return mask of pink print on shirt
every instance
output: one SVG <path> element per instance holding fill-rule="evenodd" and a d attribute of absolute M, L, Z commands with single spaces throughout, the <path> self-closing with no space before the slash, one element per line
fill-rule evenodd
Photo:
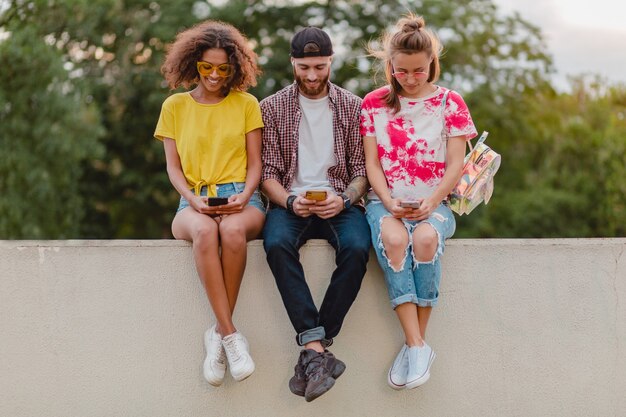
<path fill-rule="evenodd" d="M 383 99 L 388 87 L 384 87 L 368 94 L 364 99 L 361 117 L 361 135 L 376 137 L 379 159 L 393 196 L 403 198 L 426 198 L 432 193 L 439 183 L 445 172 L 445 145 L 444 136 L 452 137 L 461 136 L 470 139 L 476 135 L 476 130 L 466 105 L 460 95 L 450 90 L 444 111 L 441 106 L 445 90 L 439 87 L 433 95 L 420 99 L 411 99 L 401 98 L 401 110 L 396 114 L 386 107 Z"/>

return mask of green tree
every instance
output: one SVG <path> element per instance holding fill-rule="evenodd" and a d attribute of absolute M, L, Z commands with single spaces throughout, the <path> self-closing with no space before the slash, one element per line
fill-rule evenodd
<path fill-rule="evenodd" d="M 80 237 L 101 238 L 160 237 L 169 235 L 169 226 L 177 197 L 165 174 L 163 148 L 152 136 L 162 101 L 168 94 L 159 71 L 166 43 L 171 41 L 179 30 L 198 21 L 192 12 L 195 1 L 159 2 L 141 0 L 49 1 L 36 0 L 32 1 L 12 1 L 5 18 L 13 28 L 29 27 L 36 31 L 36 38 L 45 39 L 63 55 L 66 67 L 83 81 L 80 86 L 87 99 L 97 104 L 104 129 L 100 142 L 104 147 L 104 153 L 83 163 L 79 193 L 84 196 L 84 217 L 78 233 Z"/>
<path fill-rule="evenodd" d="M 183 0 L 176 2 L 141 0 L 11 0 L 0 14 L 0 30 L 11 32 L 10 39 L 0 42 L 3 63 L 23 55 L 22 65 L 1 68 L 0 107 L 4 150 L 0 160 L 3 225 L 11 219 L 13 230 L 6 237 L 158 238 L 170 236 L 170 223 L 178 197 L 166 175 L 162 145 L 151 137 L 162 102 L 169 93 L 159 72 L 167 44 L 173 40 L 177 32 L 209 17 L 232 23 L 248 36 L 259 55 L 264 75 L 252 93 L 261 99 L 293 81 L 288 44 L 294 32 L 307 24 L 324 27 L 333 37 L 336 51 L 332 80 L 362 96 L 381 82 L 374 80 L 375 68 L 363 47 L 409 10 L 424 15 L 429 26 L 437 30 L 445 46 L 440 84 L 463 92 L 479 130 L 490 130 L 489 143 L 503 155 L 503 164 L 496 178 L 496 189 L 491 203 L 460 219 L 457 236 L 610 236 L 624 234 L 623 142 L 624 134 L 624 88 L 602 88 L 584 82 L 574 94 L 557 94 L 550 85 L 551 61 L 540 30 L 517 15 L 503 16 L 491 0 L 453 0 L 385 1 L 328 0 L 324 2 L 284 0 L 260 1 L 246 0 L 214 1 Z M 49 193 L 71 209 L 50 211 L 46 215 L 69 213 L 77 220 L 68 226 L 55 218 L 50 226 L 43 217 L 21 215 L 33 200 L 28 192 L 36 185 L 49 184 Z M 41 145 L 41 137 L 25 131 L 50 131 L 54 124 L 57 134 L 47 136 L 45 153 L 38 153 L 49 177 L 45 182 L 23 152 L 12 152 L 17 137 L 25 150 Z M 32 97 L 45 108 L 45 112 L 34 115 Z"/>
<path fill-rule="evenodd" d="M 605 80 L 581 77 L 572 80 L 573 93 L 532 96 L 533 106 L 526 107 L 526 114 L 518 119 L 529 124 L 524 130 L 530 134 L 511 150 L 503 163 L 509 167 L 502 177 L 496 176 L 496 192 L 498 196 L 490 205 L 479 209 L 466 219 L 466 227 L 461 229 L 461 236 L 536 237 L 590 237 L 626 235 L 626 186 L 623 180 L 626 170 L 623 160 L 626 150 L 626 86 L 609 86 Z M 515 173 L 516 178 L 505 175 Z"/>
<path fill-rule="evenodd" d="M 83 174 L 82 161 L 102 155 L 102 149 L 96 141 L 102 134 L 99 112 L 94 104 L 89 105 L 63 66 L 62 55 L 45 42 L 30 26 L 9 33 L 5 40 L 0 41 L 0 61 L 2 65 L 0 84 L 0 145 L 1 151 L 0 163 L 0 238 L 22 239 L 56 237 L 61 239 L 79 236 L 81 222 L 85 214 L 85 199 L 78 191 Z"/>

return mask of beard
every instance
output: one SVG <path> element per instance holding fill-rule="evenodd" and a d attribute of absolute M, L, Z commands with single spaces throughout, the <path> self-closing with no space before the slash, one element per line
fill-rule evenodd
<path fill-rule="evenodd" d="M 305 78 L 299 76 L 294 72 L 294 77 L 299 88 L 302 93 L 306 96 L 316 96 L 322 93 L 326 87 L 329 81 L 330 71 L 324 77 L 319 79 L 320 82 L 318 87 L 312 88 L 307 86 Z"/>

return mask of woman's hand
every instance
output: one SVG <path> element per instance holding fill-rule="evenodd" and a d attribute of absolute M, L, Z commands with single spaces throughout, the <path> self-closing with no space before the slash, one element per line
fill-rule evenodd
<path fill-rule="evenodd" d="M 193 197 L 188 199 L 189 205 L 196 211 L 200 213 L 210 215 L 214 214 L 212 209 L 214 208 L 208 206 L 208 197 L 204 196 L 193 195 Z"/>
<path fill-rule="evenodd" d="M 211 207 L 215 209 L 215 214 L 220 215 L 225 215 L 234 214 L 242 212 L 245 207 L 248 203 L 250 198 L 246 198 L 243 193 L 231 195 L 228 199 L 228 203 L 224 205 L 217 206 Z"/>
<path fill-rule="evenodd" d="M 390 199 L 383 203 L 386 209 L 391 213 L 393 217 L 400 219 L 403 218 L 408 220 L 419 221 L 427 219 L 434 211 L 438 207 L 439 203 L 430 198 L 417 200 L 420 204 L 419 208 L 400 207 L 402 199 L 396 199 Z"/>
<path fill-rule="evenodd" d="M 440 202 L 436 202 L 431 198 L 427 198 L 429 199 L 424 199 L 420 200 L 420 207 L 416 209 L 410 209 L 410 213 L 405 217 L 409 220 L 415 220 L 419 221 L 427 219 L 434 211 L 438 206 Z"/>
<path fill-rule="evenodd" d="M 402 200 L 398 198 L 392 198 L 383 202 L 383 204 L 392 216 L 399 219 L 404 218 L 408 218 L 408 217 L 414 209 L 410 208 L 405 208 L 400 205 Z"/>

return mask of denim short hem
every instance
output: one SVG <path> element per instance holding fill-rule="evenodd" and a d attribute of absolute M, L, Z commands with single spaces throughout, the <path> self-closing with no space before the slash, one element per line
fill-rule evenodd
<path fill-rule="evenodd" d="M 418 299 L 416 295 L 414 294 L 405 294 L 390 300 L 393 309 L 395 310 L 397 306 L 402 305 L 400 304 L 411 303 L 416 304 L 418 303 Z"/>
<path fill-rule="evenodd" d="M 432 299 L 428 299 L 418 298 L 417 302 L 416 304 L 420 307 L 435 307 L 438 303 L 438 298 Z"/>
<path fill-rule="evenodd" d="M 399 305 L 407 303 L 411 303 L 415 304 L 419 307 L 435 307 L 438 303 L 438 298 L 432 299 L 427 299 L 419 298 L 413 294 L 406 294 L 391 300 L 392 309 L 393 307 L 394 311 Z"/>

